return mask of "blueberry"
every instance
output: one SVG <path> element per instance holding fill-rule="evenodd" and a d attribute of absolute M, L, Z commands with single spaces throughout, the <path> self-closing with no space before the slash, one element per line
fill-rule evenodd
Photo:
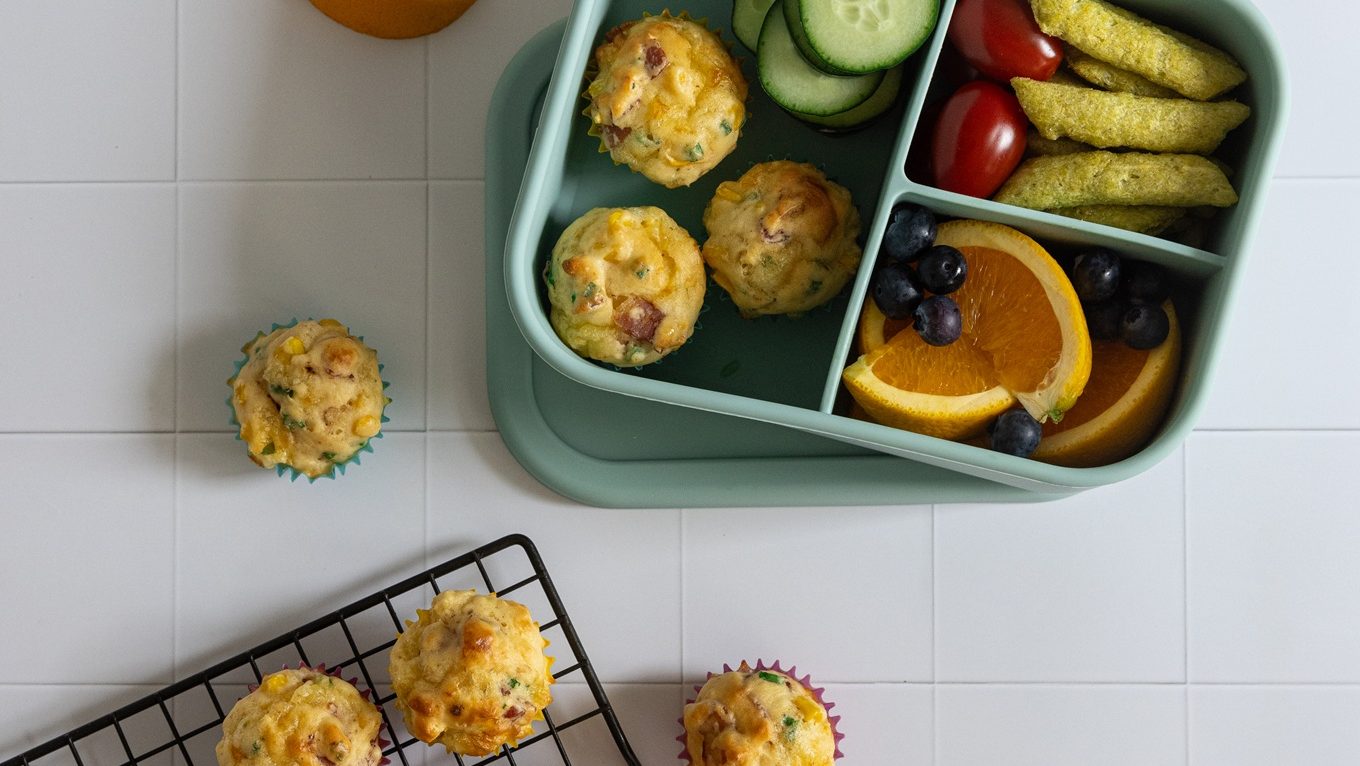
<path fill-rule="evenodd" d="M 924 298 L 923 292 L 912 269 L 905 263 L 891 262 L 878 268 L 874 273 L 871 287 L 873 300 L 883 314 L 889 318 L 901 320 L 912 316 Z"/>
<path fill-rule="evenodd" d="M 1121 263 L 1119 256 L 1107 249 L 1096 248 L 1077 256 L 1072 272 L 1072 281 L 1078 296 L 1083 304 L 1093 304 L 1108 300 L 1115 296 L 1120 285 Z"/>
<path fill-rule="evenodd" d="M 1028 457 L 1039 445 L 1042 433 L 1042 426 L 1023 409 L 1014 409 L 1006 412 L 999 416 L 990 430 L 990 445 L 993 450 L 1021 457 Z"/>
<path fill-rule="evenodd" d="M 1156 348 L 1168 337 L 1170 327 L 1168 318 L 1161 305 L 1138 303 L 1132 305 L 1122 316 L 1120 328 L 1120 336 L 1132 348 L 1142 350 Z"/>
<path fill-rule="evenodd" d="M 1160 305 L 1170 294 L 1171 287 L 1165 271 L 1161 266 L 1146 262 L 1130 261 L 1124 268 L 1124 288 L 1129 300 Z"/>
<path fill-rule="evenodd" d="M 932 346 L 946 346 L 958 340 L 962 332 L 962 321 L 960 309 L 952 298 L 937 295 L 923 300 L 915 311 L 913 325 L 923 341 Z"/>
<path fill-rule="evenodd" d="M 883 238 L 880 252 L 882 257 L 890 261 L 903 262 L 915 261 L 923 250 L 931 246 L 935 239 L 937 230 L 935 217 L 931 211 L 919 206 L 908 204 L 900 204 L 892 210 Z"/>
<path fill-rule="evenodd" d="M 951 293 L 961 287 L 967 276 L 968 267 L 964 255 L 958 250 L 948 245 L 935 245 L 924 252 L 917 266 L 919 282 L 929 292 L 941 295 Z"/>
<path fill-rule="evenodd" d="M 1094 340 L 1115 340 L 1120 338 L 1120 326 L 1122 318 L 1128 307 L 1125 302 L 1117 299 L 1113 299 L 1097 303 L 1083 306 L 1090 336 Z"/>

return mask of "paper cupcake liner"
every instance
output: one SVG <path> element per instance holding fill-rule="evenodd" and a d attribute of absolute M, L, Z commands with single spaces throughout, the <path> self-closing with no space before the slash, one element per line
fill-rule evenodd
<path fill-rule="evenodd" d="M 321 479 L 335 479 L 337 474 L 344 475 L 346 468 L 351 464 L 360 466 L 362 453 L 374 453 L 372 442 L 383 437 L 384 431 L 380 430 L 377 434 L 367 440 L 349 457 L 343 461 L 333 462 L 330 470 L 316 476 L 310 476 L 286 464 L 276 464 L 273 469 L 278 477 L 289 475 L 289 480 L 295 482 L 299 477 L 307 479 L 309 484 Z M 236 441 L 243 441 L 240 436 L 240 423 L 237 417 L 231 393 L 224 399 L 230 413 L 229 420 L 234 429 Z M 248 350 L 234 365 L 233 373 L 227 380 L 227 386 L 231 387 L 250 358 Z M 272 323 L 269 330 L 257 332 L 252 341 L 280 329 L 296 326 L 300 321 L 294 317 L 289 323 Z M 392 400 L 384 394 L 384 409 L 379 421 L 384 424 L 390 420 L 385 411 Z M 385 366 L 379 361 L 378 368 L 384 393 L 391 384 L 380 376 Z M 352 336 L 360 341 L 364 340 L 363 336 Z"/>
<path fill-rule="evenodd" d="M 737 671 L 746 672 L 772 671 L 790 677 L 801 685 L 812 695 L 828 714 L 828 721 L 832 730 L 834 746 L 833 759 L 840 759 L 844 756 L 839 746 L 844 734 L 839 731 L 838 726 L 841 716 L 829 714 L 836 704 L 826 700 L 824 696 L 824 687 L 814 687 L 809 674 L 798 677 L 796 667 L 791 665 L 787 669 L 781 668 L 781 662 L 777 660 L 768 666 L 759 657 L 754 667 L 744 660 L 735 669 L 724 662 L 722 673 Z M 692 764 L 693 760 L 689 754 L 683 716 L 678 721 L 681 731 L 675 740 L 681 744 L 681 750 L 677 757 L 682 760 Z M 685 705 L 693 704 L 702 689 L 702 685 L 695 685 L 694 690 L 694 697 L 686 699 Z M 708 671 L 705 682 L 720 674 Z"/>
<path fill-rule="evenodd" d="M 355 688 L 363 699 L 381 710 L 376 701 L 376 692 L 361 685 L 357 676 L 347 679 L 342 676 L 339 668 L 327 669 L 325 663 L 321 663 L 313 667 L 306 663 L 301 661 L 294 665 L 283 664 L 279 670 L 309 670 L 339 679 L 348 683 Z M 380 735 L 375 739 L 380 751 L 386 750 L 392 743 Z M 388 766 L 392 762 L 384 753 L 378 762 L 377 766 Z M 259 688 L 259 683 L 247 685 L 248 693 L 252 693 Z"/>

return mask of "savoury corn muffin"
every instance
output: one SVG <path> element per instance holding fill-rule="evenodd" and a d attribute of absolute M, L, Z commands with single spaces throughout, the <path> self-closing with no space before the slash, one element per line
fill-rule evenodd
<path fill-rule="evenodd" d="M 713 676 L 705 683 L 695 701 L 685 705 L 683 719 L 686 752 L 693 766 L 830 766 L 838 753 L 833 723 L 820 699 L 796 679 L 776 669 L 753 669 L 744 661 L 739 668 Z"/>
<path fill-rule="evenodd" d="M 557 241 L 544 273 L 551 308 L 550 321 L 558 336 L 575 352 L 588 358 L 622 367 L 634 367 L 652 363 L 680 347 L 691 335 L 703 302 L 706 280 L 698 243 L 663 211 L 654 207 L 594 208 L 568 226 Z"/>
<path fill-rule="evenodd" d="M 486 755 L 530 735 L 533 722 L 542 717 L 542 711 L 551 701 L 550 660 L 543 653 L 547 643 L 525 605 L 466 589 L 439 593 L 428 610 L 418 610 L 418 621 L 408 621 L 390 653 L 389 670 L 398 707 L 410 732 L 422 742 L 443 744 L 448 751 L 464 755 Z"/>
<path fill-rule="evenodd" d="M 237 702 L 223 721 L 223 736 L 215 750 L 219 766 L 376 766 L 383 759 L 378 732 L 383 721 L 378 709 L 349 682 L 316 669 L 286 669 L 266 676 L 255 690 Z"/>
<path fill-rule="evenodd" d="M 242 348 L 247 356 L 238 372 L 228 382 L 232 389 L 231 403 L 251 460 L 264 467 L 286 466 L 312 478 L 332 473 L 335 466 L 348 460 L 379 433 L 386 400 L 376 353 L 334 319 L 306 321 L 260 334 Z"/>
<path fill-rule="evenodd" d="M 689 185 L 721 162 L 735 147 L 746 116 L 744 104 L 749 88 L 735 60 L 718 36 L 697 22 L 664 14 L 626 23 L 611 30 L 594 53 L 593 67 L 597 72 L 583 96 L 590 102 L 585 112 L 592 122 L 591 133 L 600 137 L 604 150 L 616 161 L 669 188 Z"/>
<path fill-rule="evenodd" d="M 702 217 L 709 236 L 702 249 L 703 259 L 713 271 L 714 281 L 727 291 L 744 316 L 803 313 L 832 299 L 856 272 L 862 253 L 857 241 L 861 221 L 847 189 L 831 181 L 813 165 L 782 160 L 756 164 L 739 179 L 721 183 Z"/>

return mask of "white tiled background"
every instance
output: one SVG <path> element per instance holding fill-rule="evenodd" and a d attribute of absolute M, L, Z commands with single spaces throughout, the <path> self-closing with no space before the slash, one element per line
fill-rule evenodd
<path fill-rule="evenodd" d="M 538 486 L 502 448 L 484 393 L 482 200 L 484 112 L 497 74 L 525 39 L 569 10 L 569 0 L 482 0 L 453 28 L 416 42 L 372 41 L 330 23 L 303 0 L 8 0 L 0 4 L 0 402 L 0 759 L 407 574 L 512 530 L 535 537 L 645 764 L 673 762 L 679 697 L 704 671 L 744 657 L 785 657 L 825 682 L 844 715 L 846 764 L 1357 764 L 1360 760 L 1360 505 L 1353 484 L 1360 461 L 1360 320 L 1354 218 L 1360 199 L 1352 45 L 1360 10 L 1344 0 L 1260 0 L 1288 55 L 1294 95 L 1288 136 L 1211 403 L 1186 447 L 1138 479 L 1042 506 L 604 511 L 579 507 Z M 340 315 L 383 352 L 396 401 L 381 449 L 342 481 L 292 485 L 250 467 L 223 421 L 224 357 L 259 326 L 298 315 Z"/>

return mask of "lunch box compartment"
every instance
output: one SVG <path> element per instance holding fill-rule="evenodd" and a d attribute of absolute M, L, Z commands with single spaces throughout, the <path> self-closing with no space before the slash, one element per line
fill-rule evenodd
<path fill-rule="evenodd" d="M 1234 94 L 1253 108 L 1253 114 L 1218 151 L 1233 167 L 1240 203 L 1220 212 L 1205 249 L 939 190 L 906 169 L 927 103 L 947 96 L 957 84 L 936 80 L 953 0 L 944 1 L 939 26 L 906 63 L 903 91 L 895 108 L 862 130 L 840 135 L 825 135 L 785 114 L 760 90 L 752 55 L 727 32 L 730 1 L 700 0 L 683 9 L 730 40 L 750 85 L 748 120 L 735 152 L 689 188 L 667 190 L 603 156 L 583 114 L 586 62 L 606 31 L 616 24 L 666 7 L 641 0 L 580 0 L 569 21 L 506 242 L 505 284 L 511 310 L 530 347 L 554 369 L 574 381 L 611 392 L 776 424 L 1037 492 L 1065 492 L 1117 482 L 1149 468 L 1176 448 L 1189 432 L 1206 394 L 1250 238 L 1261 213 L 1265 187 L 1280 141 L 1287 93 L 1277 47 L 1262 17 L 1247 0 L 1219 0 L 1186 6 L 1167 0 L 1128 0 L 1120 5 L 1203 38 L 1235 55 L 1250 77 Z M 1173 274 L 1184 342 L 1180 381 L 1170 412 L 1155 439 L 1139 453 L 1114 465 L 1081 469 L 1054 466 L 845 417 L 847 399 L 840 381 L 842 369 L 855 359 L 854 334 L 883 231 L 893 205 L 905 201 L 923 205 L 945 218 L 962 217 L 999 222 L 1020 229 L 1059 253 L 1088 246 L 1106 246 L 1129 258 L 1162 264 Z M 835 300 L 800 317 L 741 318 L 725 292 L 710 280 L 698 329 L 686 345 L 657 364 L 630 371 L 590 362 L 571 352 L 550 329 L 541 271 L 559 234 L 570 222 L 595 206 L 657 205 L 702 243 L 706 236 L 701 216 L 718 183 L 738 177 L 752 165 L 772 158 L 811 162 L 851 190 L 862 219 L 863 261 L 853 281 Z"/>

